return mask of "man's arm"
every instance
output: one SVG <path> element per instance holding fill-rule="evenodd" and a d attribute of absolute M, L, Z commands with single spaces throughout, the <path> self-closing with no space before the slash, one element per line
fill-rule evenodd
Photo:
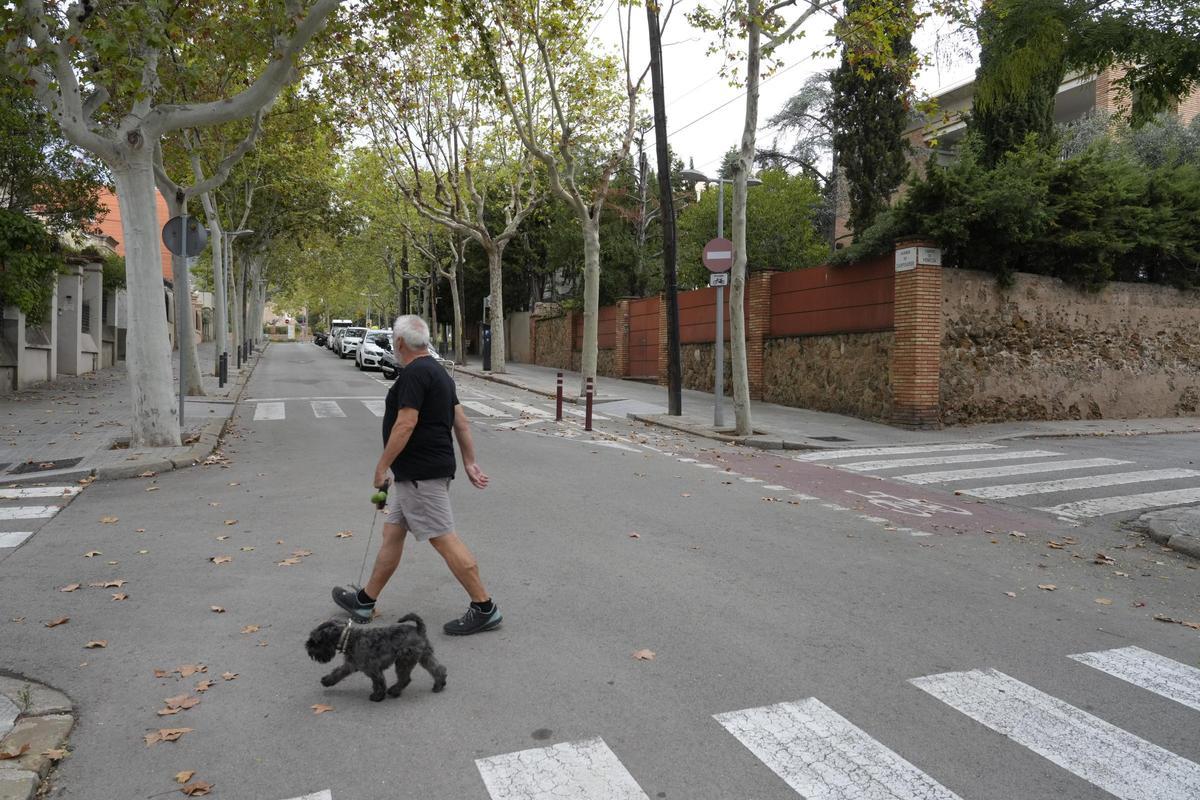
<path fill-rule="evenodd" d="M 488 484 L 489 478 L 476 463 L 473 441 L 470 430 L 470 422 L 461 405 L 456 405 L 454 422 L 453 426 L 455 435 L 458 442 L 464 465 L 465 470 L 471 483 L 478 488 L 485 488 Z"/>
<path fill-rule="evenodd" d="M 381 489 L 386 488 L 388 481 L 388 471 L 395 460 L 402 452 L 407 445 L 418 419 L 418 409 L 406 407 L 399 410 L 397 417 L 375 471 L 374 482 L 375 487 Z"/>

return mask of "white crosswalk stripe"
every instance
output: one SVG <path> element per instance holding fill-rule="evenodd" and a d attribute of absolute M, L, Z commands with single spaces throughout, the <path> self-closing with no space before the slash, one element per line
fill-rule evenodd
<path fill-rule="evenodd" d="M 30 506 L 0 507 L 0 520 L 34 519 L 52 517 L 60 510 L 60 506 L 50 505 L 34 505 Z"/>
<path fill-rule="evenodd" d="M 549 417 L 553 415 L 549 412 L 534 406 L 519 402 L 513 401 L 501 401 L 504 405 L 516 410 L 521 413 L 539 417 Z"/>
<path fill-rule="evenodd" d="M 1039 508 L 1039 510 L 1061 517 L 1076 519 L 1090 518 L 1109 514 L 1155 508 L 1190 504 L 1200 502 L 1200 488 L 1181 489 L 1108 497 L 1070 502 L 1052 506 Z"/>
<path fill-rule="evenodd" d="M 336 401 L 328 400 L 322 401 L 310 401 L 310 403 L 314 416 L 318 418 L 344 418 L 346 415 L 340 406 Z"/>
<path fill-rule="evenodd" d="M 381 399 L 379 400 L 364 400 L 360 402 L 376 417 L 382 417 L 385 412 L 386 401 Z"/>
<path fill-rule="evenodd" d="M 714 715 L 715 719 L 792 788 L 809 800 L 960 800 L 957 796 L 814 697 L 804 700 Z"/>
<path fill-rule="evenodd" d="M 470 400 L 460 400 L 461 405 L 486 417 L 496 417 L 511 418 L 513 414 L 496 409 L 491 406 L 484 403 Z"/>
<path fill-rule="evenodd" d="M 0 532 L 0 548 L 14 548 L 18 546 L 31 536 L 33 532 L 29 531 L 11 531 L 7 532 Z"/>
<path fill-rule="evenodd" d="M 256 421 L 271 420 L 280 420 L 285 419 L 286 413 L 286 407 L 284 402 L 261 402 L 256 405 L 253 419 Z"/>
<path fill-rule="evenodd" d="M 601 738 L 585 740 L 514 752 L 476 760 L 476 765 L 492 800 L 649 800 L 647 795 L 613 752 Z"/>
<path fill-rule="evenodd" d="M 0 500 L 13 500 L 35 498 L 67 498 L 72 497 L 82 491 L 80 486 L 53 486 L 19 487 L 0 489 Z"/>
<path fill-rule="evenodd" d="M 1064 455 L 1056 452 L 1039 450 L 1027 450 L 1025 451 L 1010 451 L 961 455 L 953 455 L 855 462 L 839 465 L 839 468 L 857 472 L 875 471 L 902 467 L 925 466 L 947 464 L 981 462 L 1053 457 Z"/>
<path fill-rule="evenodd" d="M 1173 660 L 1135 646 L 1071 655 L 1070 658 L 1200 712 L 1200 669 Z"/>
<path fill-rule="evenodd" d="M 952 443 L 953 444 L 895 446 L 849 449 L 834 449 L 809 452 L 794 457 L 795 461 L 811 462 L 856 457 L 947 452 L 998 449 L 1001 445 L 986 443 Z"/>
<path fill-rule="evenodd" d="M 997 477 L 1007 477 L 1030 474 L 1089 469 L 1130 464 L 1130 461 L 1106 458 L 1093 458 L 1023 464 L 1008 464 L 989 467 L 925 472 L 893 476 L 895 479 L 916 484 L 924 484 L 979 480 Z"/>
<path fill-rule="evenodd" d="M 1188 760 L 1000 672 L 990 669 L 946 673 L 913 679 L 909 682 L 942 702 L 1122 800 L 1194 800 L 1200 796 L 1200 765 Z"/>
<path fill-rule="evenodd" d="M 564 414 L 570 415 L 580 418 L 586 418 L 586 411 L 572 408 L 564 408 Z M 594 421 L 606 421 L 611 418 L 593 411 L 593 415 L 592 416 Z"/>
<path fill-rule="evenodd" d="M 1038 494 L 1044 494 L 1146 482 L 1200 477 L 1200 471 L 1184 469 L 1161 469 L 1107 474 L 1028 483 L 1002 485 L 972 489 L 960 489 L 960 494 L 987 499 L 998 499 Z"/>

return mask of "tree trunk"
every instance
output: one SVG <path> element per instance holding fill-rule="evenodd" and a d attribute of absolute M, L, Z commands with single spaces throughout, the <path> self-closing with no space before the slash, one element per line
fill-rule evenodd
<path fill-rule="evenodd" d="M 224 260 L 223 233 L 216 214 L 208 211 L 206 203 L 206 215 L 208 219 L 210 238 L 210 249 L 213 277 L 214 301 L 214 351 L 215 355 L 214 374 L 219 374 L 221 354 L 227 350 L 227 321 L 225 269 Z"/>
<path fill-rule="evenodd" d="M 598 354 L 598 323 L 600 260 L 599 220 L 595 217 L 589 217 L 582 225 L 584 249 L 584 270 L 583 337 L 581 357 L 581 381 L 579 393 L 582 397 L 586 390 L 587 379 L 596 377 Z"/>
<path fill-rule="evenodd" d="M 140 152 L 134 152 L 126 163 L 113 169 L 120 210 L 127 268 L 127 285 L 129 305 L 129 327 L 127 335 L 127 371 L 132 394 L 131 415 L 131 443 L 133 447 L 180 445 L 180 430 L 177 412 L 177 401 L 172 392 L 172 374 L 159 244 L 159 229 L 155 200 L 156 188 L 150 148 L 143 147 Z"/>
<path fill-rule="evenodd" d="M 730 327 L 731 361 L 736 436 L 751 436 L 752 430 L 744 309 L 745 289 L 747 278 L 746 225 L 748 179 L 755 156 L 760 64 L 760 0 L 748 0 L 746 95 L 745 118 L 739 155 L 733 166 L 734 188 L 732 226 L 734 260 L 730 293 Z"/>
<path fill-rule="evenodd" d="M 455 318 L 457 327 L 455 332 L 456 350 L 456 362 L 465 365 L 467 356 L 465 338 L 465 313 L 462 307 L 462 298 L 465 293 L 465 269 L 464 256 L 465 242 L 459 241 L 454 243 L 454 247 L 456 270 L 457 309 Z"/>
<path fill-rule="evenodd" d="M 243 276 L 246 268 L 243 259 L 236 262 L 231 272 L 231 278 L 233 282 L 232 303 L 233 334 L 235 347 L 241 347 L 245 339 L 243 322 L 244 318 L 243 314 L 244 304 L 243 296 L 244 280 Z"/>
<path fill-rule="evenodd" d="M 494 244 L 489 248 L 484 248 L 487 254 L 490 283 L 491 305 L 488 319 L 491 326 L 491 364 L 493 374 L 506 373 L 504 317 L 502 266 L 503 245 Z"/>
<path fill-rule="evenodd" d="M 176 303 L 177 323 L 182 322 L 182 332 L 179 343 L 180 380 L 185 389 L 186 396 L 205 396 L 199 365 L 198 350 L 195 339 L 192 317 L 191 290 L 191 282 L 187 264 L 187 257 L 172 255 L 171 261 Z M 164 195 L 164 199 L 173 217 L 182 216 L 186 210 L 184 204 L 177 202 L 175 198 Z"/>

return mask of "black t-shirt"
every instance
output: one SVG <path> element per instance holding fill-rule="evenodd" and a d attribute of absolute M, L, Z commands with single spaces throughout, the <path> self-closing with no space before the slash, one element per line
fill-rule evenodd
<path fill-rule="evenodd" d="M 383 420 L 383 437 L 385 448 L 401 408 L 412 408 L 418 410 L 418 419 L 407 445 L 391 465 L 395 480 L 420 480 L 455 477 L 456 463 L 451 434 L 455 415 L 455 407 L 459 404 L 454 383 L 444 368 L 433 357 L 423 356 L 415 359 L 401 371 L 387 395 Z"/>

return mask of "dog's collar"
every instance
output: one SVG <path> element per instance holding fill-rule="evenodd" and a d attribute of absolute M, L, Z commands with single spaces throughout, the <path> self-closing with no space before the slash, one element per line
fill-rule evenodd
<path fill-rule="evenodd" d="M 349 643 L 351 631 L 353 626 L 352 621 L 348 619 L 345 627 L 340 637 L 336 648 L 336 652 L 344 654 Z"/>

